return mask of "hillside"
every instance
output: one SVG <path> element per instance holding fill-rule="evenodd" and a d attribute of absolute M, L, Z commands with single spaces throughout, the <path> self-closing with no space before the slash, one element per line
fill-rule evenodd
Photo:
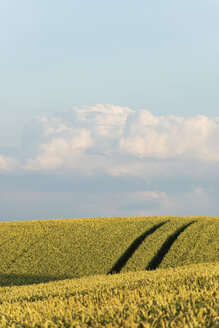
<path fill-rule="evenodd" d="M 217 299 L 219 267 L 215 262 L 206 264 L 198 264 L 170 269 L 160 269 L 153 271 L 144 271 L 124 273 L 118 275 L 102 276 L 93 276 L 76 279 L 59 281 L 36 285 L 24 286 L 0 287 L 0 324 L 1 328 L 18 327 L 40 328 L 73 327 L 125 327 L 129 328 L 152 327 L 170 327 L 174 328 L 195 327 L 205 328 L 210 327 L 218 327 L 218 297 Z"/>
<path fill-rule="evenodd" d="M 199 263 L 219 261 L 217 249 L 218 243 L 217 238 L 219 230 L 219 218 L 200 217 L 194 218 L 159 217 L 147 218 L 138 217 L 136 218 L 109 218 L 87 219 L 70 219 L 0 223 L 0 285 L 5 286 L 44 282 L 69 278 L 76 278 L 93 275 L 129 271 L 152 270 L 159 268 L 166 268 Z"/>

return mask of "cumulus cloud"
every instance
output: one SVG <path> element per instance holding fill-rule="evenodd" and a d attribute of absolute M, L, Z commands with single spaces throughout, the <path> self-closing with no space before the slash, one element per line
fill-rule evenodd
<path fill-rule="evenodd" d="M 208 215 L 218 212 L 218 188 L 219 174 L 218 170 L 219 154 L 219 117 L 209 117 L 201 115 L 188 118 L 170 115 L 165 116 L 152 114 L 149 110 L 133 110 L 127 107 L 108 105 L 97 105 L 88 107 L 75 108 L 57 113 L 49 117 L 38 117 L 33 125 L 26 128 L 20 153 L 16 150 L 17 157 L 11 156 L 11 151 L 4 151 L 4 155 L 0 153 L 0 195 L 2 212 L 5 218 L 9 218 L 15 215 L 23 218 L 27 216 L 31 217 L 33 212 L 39 217 L 64 217 L 109 216 L 192 215 Z M 9 182 L 8 175 L 14 176 Z M 29 210 L 26 200 L 28 198 Z"/>
<path fill-rule="evenodd" d="M 80 108 L 74 108 L 75 113 L 76 111 L 77 117 L 79 122 L 88 124 L 91 129 L 96 132 L 99 136 L 111 138 L 119 138 L 123 133 L 127 118 L 130 114 L 135 112 L 127 107 L 122 107 L 108 104 L 106 105 L 97 104 L 99 105 Z"/>
<path fill-rule="evenodd" d="M 85 129 L 81 128 L 79 129 L 69 129 L 69 132 L 67 136 L 53 137 L 49 142 L 40 144 L 38 148 L 39 149 L 39 153 L 35 159 L 28 159 L 24 169 L 29 170 L 51 170 L 58 169 L 62 167 L 66 168 L 70 167 L 73 168 L 77 162 L 78 166 L 80 166 L 80 163 L 78 163 L 78 160 L 85 150 L 92 146 L 92 140 L 90 136 L 90 132 Z M 59 133 L 56 130 L 54 133 L 55 134 Z M 63 133 L 63 130 L 59 131 Z"/>
<path fill-rule="evenodd" d="M 65 131 L 68 131 L 72 129 L 70 129 L 62 122 L 61 122 L 59 118 L 55 117 L 51 117 L 50 119 L 45 117 L 39 117 L 37 120 L 39 124 L 41 124 L 43 128 L 43 132 L 44 136 L 53 135 L 59 134 Z"/>
<path fill-rule="evenodd" d="M 211 118 L 204 116 L 198 116 L 190 118 L 185 118 L 173 116 L 155 116 L 150 112 L 146 110 L 140 110 L 136 113 L 134 121 L 130 125 L 126 135 L 120 139 L 119 144 L 121 152 L 131 155 L 138 158 L 154 158 L 159 159 L 182 158 L 197 158 L 206 161 L 219 161 L 219 125 L 217 119 Z"/>
<path fill-rule="evenodd" d="M 98 104 L 100 105 L 77 108 L 57 113 L 50 117 L 41 117 L 36 120 L 34 143 L 33 147 L 29 147 L 20 169 L 27 171 L 60 171 L 71 170 L 85 174 L 99 174 L 103 173 L 111 176 L 130 175 L 139 177 L 144 176 L 174 174 L 178 171 L 190 171 L 188 161 L 199 164 L 199 168 L 206 165 L 200 163 L 208 163 L 208 168 L 219 161 L 219 117 L 211 118 L 203 115 L 187 118 L 171 115 L 165 116 L 153 115 L 149 110 L 133 110 L 127 107 Z M 1 158 L 1 167 L 9 167 L 13 168 L 12 159 L 5 159 Z M 197 170 L 193 170 L 192 175 Z"/>

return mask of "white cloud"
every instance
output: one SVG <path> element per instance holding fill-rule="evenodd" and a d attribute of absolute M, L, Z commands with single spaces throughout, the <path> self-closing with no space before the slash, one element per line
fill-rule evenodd
<path fill-rule="evenodd" d="M 219 173 L 218 169 L 219 155 L 219 117 L 214 118 L 201 115 L 194 117 L 187 118 L 170 115 L 166 116 L 153 115 L 149 110 L 132 110 L 126 107 L 110 105 L 98 105 L 89 107 L 77 108 L 68 111 L 57 113 L 50 117 L 44 117 L 38 118 L 32 130 L 28 128 L 26 141 L 17 158 L 8 156 L 0 155 L 1 193 L 1 203 L 5 217 L 12 217 L 12 213 L 17 213 L 17 208 L 21 206 L 20 216 L 27 212 L 26 198 L 30 201 L 28 213 L 46 213 L 47 217 L 68 216 L 88 216 L 187 215 L 207 215 L 218 212 L 218 183 Z M 16 177 L 9 182 L 7 175 L 16 173 Z M 11 207 L 11 199 L 15 205 Z M 29 199 L 29 190 L 32 194 Z"/>
<path fill-rule="evenodd" d="M 22 170 L 35 171 L 74 170 L 83 174 L 92 174 L 96 175 L 104 173 L 111 176 L 129 175 L 140 177 L 148 177 L 156 175 L 187 174 L 195 174 L 203 168 L 209 168 L 219 162 L 219 117 L 213 118 L 201 115 L 195 117 L 187 118 L 170 115 L 166 116 L 153 115 L 149 110 L 135 110 L 125 107 L 110 105 L 99 105 L 73 109 L 68 111 L 57 113 L 51 117 L 42 117 L 37 119 L 33 148 L 28 145 L 26 158 L 23 158 Z M 6 167 L 13 169 L 12 159 L 1 158 L 0 166 L 6 171 Z M 193 168 L 188 166 L 194 163 Z"/>
<path fill-rule="evenodd" d="M 10 173 L 16 170 L 19 166 L 18 160 L 16 158 L 4 156 L 0 154 L 0 173 Z"/>
<path fill-rule="evenodd" d="M 106 105 L 97 104 L 99 105 L 80 108 L 75 108 L 74 110 L 77 114 L 79 122 L 86 122 L 90 127 L 93 130 L 98 134 L 103 137 L 113 138 L 117 138 L 123 134 L 124 126 L 125 128 L 126 121 L 129 115 L 135 112 L 127 107 L 122 107 L 108 104 Z"/>
<path fill-rule="evenodd" d="M 69 129 L 65 124 L 61 122 L 59 118 L 55 117 L 49 118 L 51 119 L 44 117 L 39 117 L 38 120 L 39 124 L 41 123 L 43 127 L 43 131 L 45 136 L 52 135 L 60 134 L 61 133 L 69 130 Z"/>
<path fill-rule="evenodd" d="M 129 130 L 126 135 L 121 138 L 119 143 L 121 152 L 131 155 L 137 158 L 153 158 L 158 159 L 183 158 L 197 158 L 206 161 L 219 161 L 219 125 L 216 119 L 200 115 L 192 118 L 185 118 L 173 116 L 155 116 L 147 110 L 140 110 L 136 113 L 136 117 L 130 125 Z"/>
<path fill-rule="evenodd" d="M 56 137 L 51 139 L 48 143 L 40 144 L 39 147 L 39 153 L 35 159 L 28 159 L 24 169 L 29 170 L 51 170 L 58 169 L 64 167 L 64 168 L 75 167 L 76 162 L 80 159 L 80 157 L 87 148 L 91 147 L 92 141 L 89 130 L 82 129 L 77 129 L 71 130 L 71 133 L 66 137 Z M 80 163 L 77 164 L 80 166 Z"/>

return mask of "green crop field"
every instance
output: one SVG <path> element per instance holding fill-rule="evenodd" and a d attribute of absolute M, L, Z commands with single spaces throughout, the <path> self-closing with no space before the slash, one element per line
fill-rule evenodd
<path fill-rule="evenodd" d="M 218 242 L 219 218 L 197 217 L 178 218 L 173 217 L 130 218 L 66 219 L 0 223 L 0 327 L 119 327 L 216 327 L 218 323 L 217 311 L 218 289 Z"/>

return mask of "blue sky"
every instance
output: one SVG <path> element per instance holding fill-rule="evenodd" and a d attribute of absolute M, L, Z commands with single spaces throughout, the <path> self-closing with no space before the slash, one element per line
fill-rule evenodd
<path fill-rule="evenodd" d="M 219 67 L 218 63 L 219 53 L 218 33 L 219 29 L 219 4 L 218 0 L 170 1 L 130 1 L 126 0 L 116 1 L 67 1 L 30 1 L 2 0 L 0 4 L 0 60 L 1 66 L 0 89 L 0 188 L 2 213 L 0 219 L 4 220 L 37 218 L 134 215 L 217 215 L 219 145 Z"/>

